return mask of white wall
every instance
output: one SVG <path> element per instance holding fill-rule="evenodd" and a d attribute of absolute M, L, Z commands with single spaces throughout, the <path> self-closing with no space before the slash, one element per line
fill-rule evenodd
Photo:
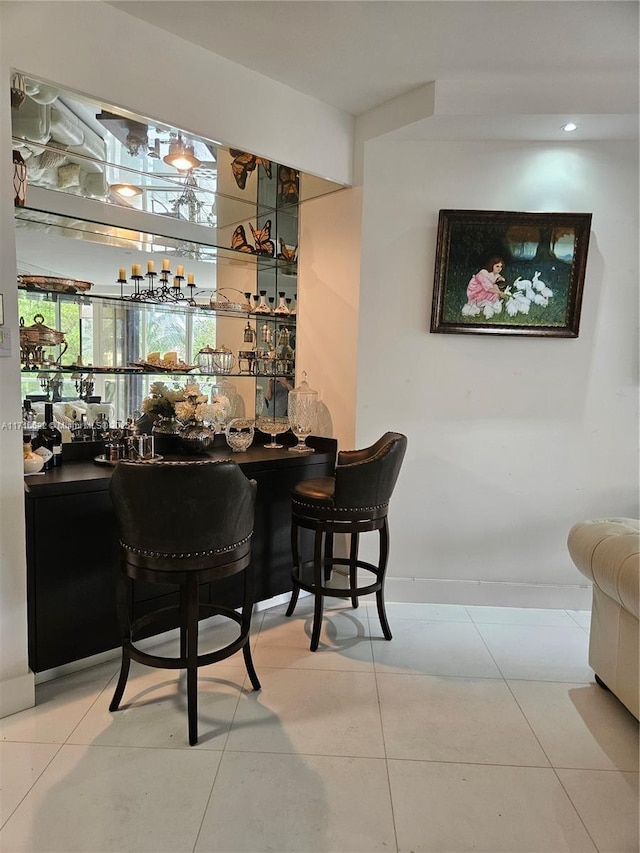
<path fill-rule="evenodd" d="M 362 192 L 359 187 L 335 193 L 303 204 L 300 209 L 299 294 L 299 324 L 296 349 L 297 382 L 301 382 L 305 371 L 310 386 L 319 392 L 323 407 L 319 433 L 337 438 L 340 450 L 355 448 L 355 420 L 357 385 L 358 316 L 360 292 L 360 231 Z"/>
<path fill-rule="evenodd" d="M 396 142 L 382 138 L 366 145 L 362 237 L 362 270 L 358 368 L 357 440 L 363 446 L 389 428 L 408 434 L 408 453 L 391 508 L 390 599 L 542 606 L 588 606 L 585 583 L 568 557 L 564 541 L 571 524 L 583 518 L 612 515 L 638 517 L 637 357 L 638 295 L 638 150 L 634 143 L 563 145 L 492 142 Z M 438 211 L 442 208 L 593 212 L 593 218 L 579 339 L 429 334 Z"/>
<path fill-rule="evenodd" d="M 8 92 L 11 68 L 148 117 L 224 143 L 230 143 L 338 182 L 350 181 L 353 117 L 145 24 L 103 3 L 1 2 L 0 7 L 0 76 L 4 93 L 0 101 L 0 291 L 4 296 L 5 328 L 13 337 L 13 356 L 0 359 L 0 414 L 3 422 L 21 420 L 19 362 L 11 152 L 11 125 Z M 27 662 L 26 583 L 21 430 L 0 430 L 0 717 L 34 704 L 33 676 Z M 278 105 L 285 103 L 295 121 L 283 121 Z"/>

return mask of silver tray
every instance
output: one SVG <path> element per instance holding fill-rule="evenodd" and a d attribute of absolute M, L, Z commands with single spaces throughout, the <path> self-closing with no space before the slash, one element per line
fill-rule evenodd
<path fill-rule="evenodd" d="M 30 290 L 49 291 L 67 293 L 85 292 L 92 287 L 92 283 L 87 281 L 77 280 L 51 276 L 34 276 L 22 274 L 18 276 L 18 287 L 24 289 Z"/>
<path fill-rule="evenodd" d="M 163 460 L 163 456 L 157 455 L 147 460 L 131 460 L 127 458 L 123 458 L 122 460 L 109 460 L 103 453 L 101 455 L 94 457 L 94 463 L 102 465 L 115 466 L 120 461 L 134 461 L 141 464 L 148 463 L 158 462 Z"/>

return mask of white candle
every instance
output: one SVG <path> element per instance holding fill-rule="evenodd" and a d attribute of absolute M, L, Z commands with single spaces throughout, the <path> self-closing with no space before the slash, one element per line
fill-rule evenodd
<path fill-rule="evenodd" d="M 164 259 L 162 263 L 162 270 L 165 271 L 169 271 L 170 269 L 170 262 L 168 259 Z"/>
<path fill-rule="evenodd" d="M 150 260 L 147 263 L 147 272 L 150 273 L 154 272 L 154 261 Z"/>
<path fill-rule="evenodd" d="M 178 288 L 180 287 L 180 283 L 178 277 L 174 277 L 173 282 L 173 286 L 174 288 Z"/>
<path fill-rule="evenodd" d="M 125 268 L 120 268 L 119 271 L 119 280 L 123 281 L 126 280 L 126 272 Z"/>
<path fill-rule="evenodd" d="M 187 276 L 187 284 L 190 285 L 194 284 L 194 275 L 193 273 L 189 273 Z"/>
<path fill-rule="evenodd" d="M 132 276 L 139 276 L 141 273 L 141 265 L 137 264 L 133 264 L 132 267 Z"/>
<path fill-rule="evenodd" d="M 178 277 L 184 277 L 184 266 L 180 265 L 177 268 L 177 273 L 176 273 Z"/>

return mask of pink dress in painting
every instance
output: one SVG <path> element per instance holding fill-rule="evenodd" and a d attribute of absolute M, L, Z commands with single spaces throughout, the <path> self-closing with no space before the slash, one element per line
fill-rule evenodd
<path fill-rule="evenodd" d="M 483 305 L 488 302 L 491 303 L 495 302 L 503 296 L 497 284 L 498 280 L 504 281 L 500 273 L 494 272 L 490 272 L 485 269 L 482 269 L 472 277 L 467 288 L 467 296 L 469 304 Z"/>

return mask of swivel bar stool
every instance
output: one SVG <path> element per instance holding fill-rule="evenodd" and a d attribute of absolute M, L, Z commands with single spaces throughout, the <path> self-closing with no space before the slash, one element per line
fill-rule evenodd
<path fill-rule="evenodd" d="M 310 649 L 317 651 L 322 621 L 324 596 L 350 598 L 352 607 L 358 607 L 358 597 L 375 592 L 378 613 L 384 636 L 389 641 L 392 637 L 384 606 L 384 583 L 389 551 L 388 506 L 406 452 L 407 440 L 401 433 L 387 432 L 373 445 L 365 449 L 339 452 L 335 475 L 301 481 L 292 489 L 292 526 L 291 535 L 293 563 L 292 578 L 293 592 L 286 614 L 292 616 L 301 589 L 312 593 L 315 598 L 314 617 Z M 360 533 L 379 530 L 379 556 L 377 565 L 358 559 Z M 314 551 L 312 561 L 301 561 L 299 537 L 300 528 L 314 531 Z M 349 586 L 341 589 L 327 584 L 336 565 L 349 566 Z M 334 533 L 350 533 L 349 558 L 334 557 Z M 368 585 L 358 586 L 358 568 L 374 574 L 375 580 Z M 309 579 L 302 578 L 306 568 L 311 570 Z"/>
<path fill-rule="evenodd" d="M 132 659 L 151 667 L 186 670 L 189 744 L 197 744 L 197 668 L 225 659 L 241 649 L 248 674 L 254 689 L 261 689 L 250 654 L 249 640 L 253 595 L 250 545 L 254 522 L 256 483 L 246 478 L 234 461 L 201 460 L 180 462 L 119 462 L 112 475 L 110 493 L 119 528 L 121 560 L 117 600 L 122 643 L 122 662 L 119 679 L 110 707 L 110 711 L 117 711 L 124 692 Z M 222 648 L 198 655 L 198 619 L 209 615 L 222 615 L 240 624 L 239 637 Z M 162 607 L 135 618 L 132 610 L 133 584 L 138 581 L 179 586 L 179 604 Z M 241 613 L 218 603 L 200 603 L 200 584 L 209 582 L 208 600 L 216 602 L 216 584 L 234 575 L 242 575 L 244 590 Z M 155 634 L 177 626 L 180 632 L 179 657 L 166 657 L 143 651 L 134 645 L 141 635 Z"/>

